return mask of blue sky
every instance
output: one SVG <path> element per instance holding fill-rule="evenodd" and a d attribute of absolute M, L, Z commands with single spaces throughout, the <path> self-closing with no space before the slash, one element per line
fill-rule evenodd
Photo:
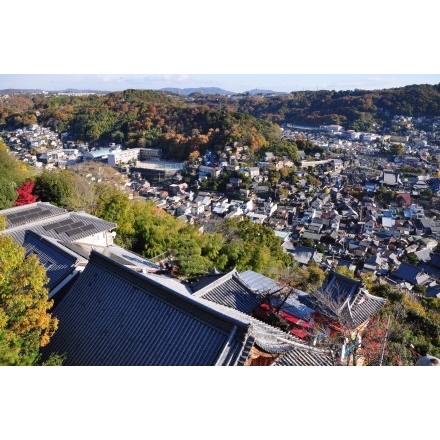
<path fill-rule="evenodd" d="M 141 89 L 159 89 L 165 87 L 189 88 L 198 87 L 218 87 L 233 92 L 242 92 L 252 89 L 266 89 L 283 92 L 324 89 L 329 90 L 351 90 L 356 88 L 365 90 L 389 88 L 415 84 L 440 84 L 440 74 L 296 74 L 0 74 L 0 89 L 17 88 L 52 90 L 62 90 L 68 88 L 106 90 L 110 91 L 123 90 L 130 88 Z"/>

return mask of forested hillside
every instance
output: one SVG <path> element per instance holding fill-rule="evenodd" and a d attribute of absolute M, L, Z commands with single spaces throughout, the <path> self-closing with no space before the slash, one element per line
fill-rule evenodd
<path fill-rule="evenodd" d="M 164 153 L 164 157 L 176 160 L 185 160 L 192 151 L 197 150 L 202 153 L 208 149 L 217 149 L 233 142 L 238 142 L 248 145 L 252 151 L 267 145 L 269 141 L 279 139 L 281 134 L 279 127 L 267 121 L 242 113 L 221 109 L 214 109 L 185 102 L 182 98 L 151 91 L 128 90 L 123 92 L 113 93 L 104 96 L 92 95 L 85 97 L 55 96 L 48 97 L 34 96 L 33 110 L 38 112 L 38 122 L 60 133 L 68 131 L 74 139 L 91 142 L 106 141 L 123 142 L 125 147 L 160 147 Z M 24 116 L 29 109 L 29 101 L 21 97 L 8 99 L 8 106 L 4 105 L 0 115 L 0 125 L 17 128 L 30 123 Z M 26 100 L 22 110 L 12 103 L 15 99 Z"/>
<path fill-rule="evenodd" d="M 194 98 L 196 103 L 208 105 L 213 107 L 226 106 L 231 110 L 243 112 L 280 124 L 288 122 L 292 123 L 313 125 L 322 124 L 339 124 L 345 127 L 361 131 L 371 130 L 375 124 L 382 124 L 387 122 L 395 115 L 440 117 L 440 85 L 412 85 L 407 87 L 378 90 L 331 91 L 327 90 L 313 91 L 303 91 L 271 96 L 244 96 L 233 99 L 218 96 L 214 97 L 198 96 Z"/>
<path fill-rule="evenodd" d="M 414 85 L 400 88 L 370 91 L 361 90 L 347 91 L 304 91 L 278 95 L 232 96 L 194 94 L 188 97 L 168 93 L 145 90 L 128 90 L 105 95 L 67 96 L 19 95 L 0 99 L 0 128 L 18 128 L 31 123 L 38 122 L 60 133 L 68 131 L 76 139 L 90 142 L 109 141 L 123 143 L 125 147 L 161 147 L 166 158 L 185 161 L 193 150 L 202 153 L 209 149 L 217 150 L 234 142 L 249 146 L 251 154 L 259 152 L 261 148 L 280 140 L 280 125 L 287 122 L 307 125 L 334 124 L 361 131 L 374 131 L 375 127 L 389 124 L 394 115 L 440 117 L 440 85 Z"/>

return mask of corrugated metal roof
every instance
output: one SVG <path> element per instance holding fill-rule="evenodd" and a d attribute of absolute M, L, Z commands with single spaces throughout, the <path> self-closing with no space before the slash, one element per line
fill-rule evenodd
<path fill-rule="evenodd" d="M 189 295 L 180 294 L 93 251 L 87 266 L 65 298 L 54 308 L 54 315 L 59 318 L 59 328 L 42 354 L 46 355 L 51 351 L 68 354 L 65 365 L 153 365 L 161 366 L 176 365 L 243 365 L 252 344 L 248 322 L 219 312 Z"/>
<path fill-rule="evenodd" d="M 271 293 L 278 291 L 282 287 L 277 282 L 270 278 L 258 273 L 251 270 L 247 270 L 239 273 L 240 278 L 252 289 L 256 291 Z"/>

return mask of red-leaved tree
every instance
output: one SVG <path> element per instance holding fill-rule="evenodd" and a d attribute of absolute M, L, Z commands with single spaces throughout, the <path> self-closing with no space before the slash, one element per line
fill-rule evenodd
<path fill-rule="evenodd" d="M 21 186 L 16 188 L 16 189 L 18 193 L 18 197 L 15 202 L 13 206 L 20 206 L 30 204 L 35 202 L 38 200 L 38 196 L 32 194 L 32 192 L 34 188 L 34 182 L 30 181 L 25 181 Z"/>

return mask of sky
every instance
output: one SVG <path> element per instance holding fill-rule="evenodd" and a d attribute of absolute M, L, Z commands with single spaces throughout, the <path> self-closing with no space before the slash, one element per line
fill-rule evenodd
<path fill-rule="evenodd" d="M 22 0 L 21 4 L 7 2 L 2 7 L 2 16 L 11 18 L 2 22 L 3 34 L 17 36 L 4 47 L 0 67 L 0 88 L 36 88 L 50 91 L 69 88 L 113 91 L 131 88 L 145 89 L 215 87 L 238 93 L 253 89 L 265 89 L 281 92 L 324 89 L 328 90 L 379 89 L 416 84 L 440 84 L 440 72 L 435 46 L 438 42 L 436 14 L 425 13 L 432 5 L 426 0 L 419 0 L 416 7 L 407 10 L 379 0 L 369 0 L 368 8 L 348 0 L 272 3 L 254 1 L 251 8 L 248 3 L 229 0 L 201 6 L 196 0 L 161 0 L 140 11 L 136 0 L 125 0 L 123 4 L 107 5 L 104 11 L 100 2 L 77 0 L 75 6 L 49 20 L 46 12 L 52 5 L 51 0 L 32 1 Z M 17 23 L 27 32 L 18 32 Z"/>
<path fill-rule="evenodd" d="M 254 89 L 264 89 L 279 92 L 288 92 L 304 90 L 346 90 L 361 89 L 366 90 L 399 87 L 415 84 L 440 84 L 440 74 L 314 74 L 185 74 L 35 74 L 0 74 L 0 89 L 40 89 L 48 91 L 74 89 L 112 91 L 119 91 L 131 88 L 138 89 L 151 89 L 156 90 L 167 87 L 180 88 L 217 87 L 235 93 L 239 93 Z"/>

